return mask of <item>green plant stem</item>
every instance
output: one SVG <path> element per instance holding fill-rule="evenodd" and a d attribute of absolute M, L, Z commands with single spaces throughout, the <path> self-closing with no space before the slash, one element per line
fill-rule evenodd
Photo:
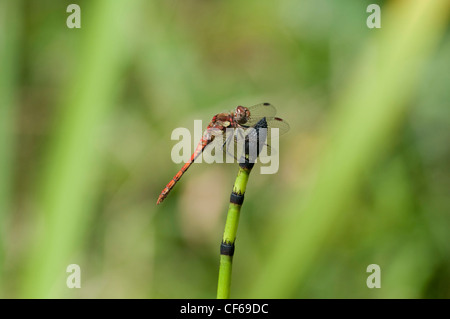
<path fill-rule="evenodd" d="M 79 255 L 85 237 L 89 232 L 89 225 L 98 193 L 98 182 L 101 175 L 101 149 L 100 142 L 101 129 L 108 121 L 109 112 L 116 104 L 120 78 L 129 56 L 129 45 L 133 43 L 127 35 L 136 12 L 140 11 L 141 1 L 114 1 L 100 0 L 84 5 L 82 11 L 82 28 L 78 30 L 66 30 L 67 34 L 79 36 L 76 71 L 66 84 L 59 104 L 55 124 L 36 187 L 36 208 L 31 245 L 18 292 L 19 298 L 59 298 L 71 293 L 65 284 L 66 268 L 69 264 L 82 262 Z"/>
<path fill-rule="evenodd" d="M 0 215 L 0 296 L 6 296 L 6 292 L 3 284 L 5 280 L 4 271 L 7 234 L 9 220 L 11 215 L 14 173 L 16 146 L 16 139 L 13 127 L 16 122 L 17 112 L 17 90 L 18 76 L 20 69 L 19 65 L 20 37 L 22 30 L 22 19 L 21 10 L 23 5 L 22 1 L 5 1 L 0 3 L 0 110 Z"/>
<path fill-rule="evenodd" d="M 249 176 L 253 166 L 254 165 L 240 165 L 239 171 L 234 184 L 229 207 L 222 241 L 221 250 L 219 272 L 217 295 L 217 299 L 228 299 L 230 295 L 232 264 L 235 242 L 239 220 L 240 212 Z M 240 201 L 233 200 L 233 198 L 240 198 Z"/>

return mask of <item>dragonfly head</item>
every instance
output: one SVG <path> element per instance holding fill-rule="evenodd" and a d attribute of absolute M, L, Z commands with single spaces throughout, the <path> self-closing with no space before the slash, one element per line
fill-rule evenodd
<path fill-rule="evenodd" d="M 238 106 L 235 111 L 234 116 L 235 121 L 239 124 L 245 124 L 248 120 L 250 116 L 250 112 L 248 109 L 248 108 L 242 106 Z"/>

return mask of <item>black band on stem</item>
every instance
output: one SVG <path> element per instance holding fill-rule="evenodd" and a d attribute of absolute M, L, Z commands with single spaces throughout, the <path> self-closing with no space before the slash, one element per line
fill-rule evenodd
<path fill-rule="evenodd" d="M 230 203 L 236 204 L 238 205 L 242 205 L 244 200 L 244 194 L 238 194 L 234 192 L 232 192 L 230 198 Z"/>
<path fill-rule="evenodd" d="M 226 243 L 222 242 L 220 248 L 220 254 L 232 257 L 234 254 L 235 247 L 234 243 L 230 244 L 231 243 Z"/>
<path fill-rule="evenodd" d="M 254 168 L 255 163 L 252 163 L 248 161 L 242 161 L 244 162 L 240 162 L 239 165 L 242 168 L 246 170 L 252 170 L 253 166 Z"/>

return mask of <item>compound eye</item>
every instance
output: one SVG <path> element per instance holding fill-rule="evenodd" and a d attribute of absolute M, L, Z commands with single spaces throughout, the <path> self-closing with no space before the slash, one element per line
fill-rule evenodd
<path fill-rule="evenodd" d="M 244 124 L 248 121 L 249 115 L 250 114 L 248 109 L 242 106 L 238 106 L 236 109 L 235 116 L 236 121 L 240 124 Z"/>

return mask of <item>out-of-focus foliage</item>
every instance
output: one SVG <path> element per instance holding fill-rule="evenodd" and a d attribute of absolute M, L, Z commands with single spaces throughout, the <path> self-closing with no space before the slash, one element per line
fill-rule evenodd
<path fill-rule="evenodd" d="M 66 25 L 68 3 L 54 0 L 26 1 L 0 0 L 0 293 L 2 297 L 135 298 L 214 298 L 216 292 L 219 250 L 232 183 L 238 170 L 236 164 L 194 164 L 160 207 L 155 204 L 160 191 L 182 165 L 171 162 L 172 130 L 178 127 L 193 129 L 193 119 L 202 119 L 205 126 L 214 114 L 242 105 L 272 102 L 292 129 L 280 139 L 280 168 L 276 175 L 260 175 L 257 164 L 250 177 L 241 216 L 233 268 L 232 297 L 319 298 L 450 298 L 450 175 L 450 89 L 450 34 L 448 26 L 449 1 L 355 1 L 351 0 L 281 1 L 171 1 L 113 0 L 77 1 L 81 8 L 82 29 L 69 29 Z M 82 272 L 82 289 L 66 288 L 66 266 L 78 263 Z M 366 24 L 368 4 L 377 2 L 381 7 L 382 29 L 368 29 Z M 377 263 L 381 268 L 381 289 L 368 289 L 366 266 Z"/>

